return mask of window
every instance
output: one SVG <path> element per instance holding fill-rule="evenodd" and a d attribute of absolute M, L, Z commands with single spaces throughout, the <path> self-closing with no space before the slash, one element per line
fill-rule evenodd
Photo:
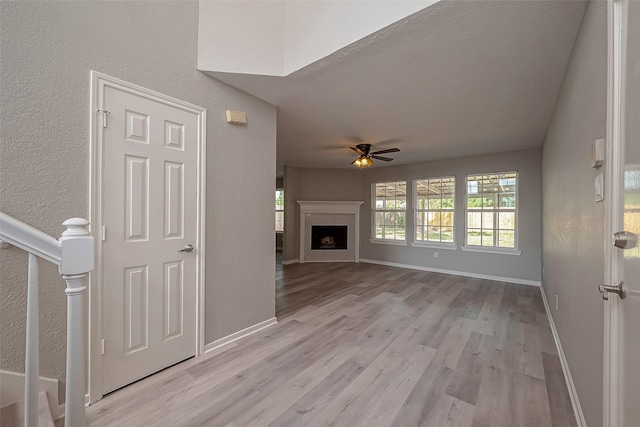
<path fill-rule="evenodd" d="M 406 210 L 406 181 L 395 182 L 373 183 L 373 190 L 374 195 L 373 208 L 374 238 L 386 240 L 405 240 Z"/>
<path fill-rule="evenodd" d="M 275 193 L 275 231 L 280 232 L 284 231 L 284 189 L 277 189 Z"/>
<path fill-rule="evenodd" d="M 416 205 L 415 242 L 435 242 L 454 243 L 454 214 L 455 192 L 455 177 L 443 177 L 441 178 L 422 179 L 414 181 L 414 188 Z"/>
<path fill-rule="evenodd" d="M 474 246 L 516 249 L 517 245 L 516 223 L 517 217 L 517 172 L 508 172 L 504 173 L 477 175 L 467 175 L 466 180 L 466 207 L 467 211 L 466 226 L 466 246 Z"/>

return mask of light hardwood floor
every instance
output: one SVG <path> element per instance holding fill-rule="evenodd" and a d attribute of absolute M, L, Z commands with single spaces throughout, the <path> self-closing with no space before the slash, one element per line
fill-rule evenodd
<path fill-rule="evenodd" d="M 576 424 L 540 293 L 535 287 L 367 264 L 335 263 L 306 264 L 277 267 L 277 314 L 279 323 L 204 357 L 192 359 L 114 393 L 87 409 L 89 426 L 103 426 L 381 426 L 570 427 Z"/>

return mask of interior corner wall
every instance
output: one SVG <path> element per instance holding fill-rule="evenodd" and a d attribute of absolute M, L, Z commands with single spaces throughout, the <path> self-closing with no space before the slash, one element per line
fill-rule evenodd
<path fill-rule="evenodd" d="M 285 215 L 284 236 L 283 261 L 290 261 L 297 260 L 299 257 L 298 240 L 299 242 L 299 230 L 297 197 L 299 190 L 299 183 L 298 179 L 299 169 L 291 166 L 284 166 Z"/>
<path fill-rule="evenodd" d="M 362 201 L 361 184 L 363 175 L 361 171 L 348 169 L 324 169 L 300 168 L 285 166 L 285 245 L 283 255 L 283 261 L 290 261 L 299 259 L 299 206 L 297 201 Z"/>
<path fill-rule="evenodd" d="M 603 303 L 596 286 L 604 279 L 604 204 L 594 202 L 594 178 L 604 171 L 590 168 L 592 142 L 606 136 L 607 74 L 607 5 L 605 1 L 589 1 L 581 25 L 543 147 L 542 173 L 543 179 L 543 285 L 547 298 L 552 301 L 556 294 L 559 299 L 559 309 L 552 307 L 551 311 L 578 395 L 587 425 L 601 425 L 603 410 Z"/>
<path fill-rule="evenodd" d="M 541 149 L 519 151 L 435 161 L 381 168 L 366 169 L 364 176 L 362 193 L 366 195 L 361 212 L 361 259 L 365 259 L 449 271 L 463 274 L 472 274 L 539 283 L 541 267 L 541 180 L 540 175 Z M 456 250 L 447 250 L 431 248 L 392 245 L 370 242 L 371 230 L 371 185 L 376 182 L 405 180 L 410 190 L 413 179 L 419 179 L 445 176 L 456 176 L 455 216 L 454 221 Z M 518 170 L 518 205 L 517 224 L 520 255 L 511 255 L 463 251 L 465 222 L 464 213 L 464 178 L 468 174 L 504 172 Z M 408 189 L 406 225 L 408 243 L 412 241 L 415 218 L 412 212 L 412 194 Z M 433 256 L 437 250 L 438 257 Z"/>
<path fill-rule="evenodd" d="M 279 76 L 284 75 L 284 0 L 264 0 L 222 1 L 199 0 L 198 33 L 198 47 L 197 66 L 199 70 Z"/>
<path fill-rule="evenodd" d="M 298 70 L 434 3 L 439 0 L 380 0 L 373 2 L 347 1 L 248 0 L 238 1 L 222 1 L 200 0 L 198 42 L 198 69 L 206 71 L 285 76 Z"/>
<path fill-rule="evenodd" d="M 60 223 L 71 217 L 89 217 L 89 116 L 90 70 L 95 70 L 207 108 L 207 184 L 205 326 L 206 343 L 271 318 L 275 315 L 275 285 L 273 245 L 273 193 L 275 178 L 275 145 L 276 113 L 275 107 L 217 81 L 196 70 L 198 9 L 197 1 L 129 2 L 94 1 L 90 2 L 0 2 L 0 91 L 2 98 L 0 105 L 0 203 L 2 211 L 53 236 L 59 236 L 64 229 Z M 0 367 L 9 371 L 24 372 L 26 255 L 15 248 L 0 251 Z M 65 285 L 53 265 L 42 260 L 40 274 L 41 375 L 64 380 L 66 337 L 66 314 Z M 245 111 L 248 117 L 247 127 L 226 124 L 224 110 L 231 107 Z"/>
<path fill-rule="evenodd" d="M 439 0 L 408 0 L 346 1 L 312 1 L 284 0 L 284 32 L 283 36 L 284 54 L 283 75 L 288 75 L 357 41 L 413 14 L 437 2 Z"/>

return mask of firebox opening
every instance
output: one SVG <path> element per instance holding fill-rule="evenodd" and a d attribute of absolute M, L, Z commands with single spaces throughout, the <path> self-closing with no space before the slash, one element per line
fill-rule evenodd
<path fill-rule="evenodd" d="M 311 230 L 311 250 L 347 250 L 347 226 L 320 226 L 312 225 Z"/>

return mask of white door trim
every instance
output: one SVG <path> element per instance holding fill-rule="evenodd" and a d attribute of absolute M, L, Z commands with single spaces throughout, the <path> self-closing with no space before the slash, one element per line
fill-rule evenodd
<path fill-rule="evenodd" d="M 605 219 L 604 230 L 605 284 L 617 284 L 620 280 L 619 274 L 621 263 L 619 251 L 615 251 L 611 241 L 614 232 L 622 229 L 623 217 L 620 201 L 623 196 L 620 191 L 623 177 L 624 159 L 624 152 L 621 139 L 621 128 L 622 122 L 621 107 L 623 88 L 622 73 L 622 31 L 626 29 L 622 24 L 623 1 L 617 0 L 608 0 L 607 10 L 608 20 L 607 124 L 607 145 L 605 165 Z M 611 298 L 604 302 L 603 394 L 603 427 L 616 427 L 620 425 L 622 400 L 619 395 L 620 385 L 619 379 L 622 354 L 618 351 L 621 337 L 621 324 L 622 302 L 619 298 Z"/>
<path fill-rule="evenodd" d="M 197 184 L 197 230 L 196 247 L 199 249 L 196 254 L 196 332 L 195 355 L 199 356 L 204 354 L 204 294 L 205 272 L 205 231 L 206 205 L 205 201 L 206 173 L 206 109 L 92 70 L 90 74 L 91 83 L 90 102 L 90 191 L 89 219 L 91 223 L 91 232 L 95 237 L 96 251 L 95 270 L 90 274 L 89 301 L 88 385 L 90 404 L 102 399 L 102 327 L 103 323 L 102 302 L 102 285 L 101 281 L 103 264 L 102 242 L 103 212 L 104 163 L 103 116 L 109 114 L 101 112 L 105 87 L 112 87 L 173 107 L 198 115 Z"/>

